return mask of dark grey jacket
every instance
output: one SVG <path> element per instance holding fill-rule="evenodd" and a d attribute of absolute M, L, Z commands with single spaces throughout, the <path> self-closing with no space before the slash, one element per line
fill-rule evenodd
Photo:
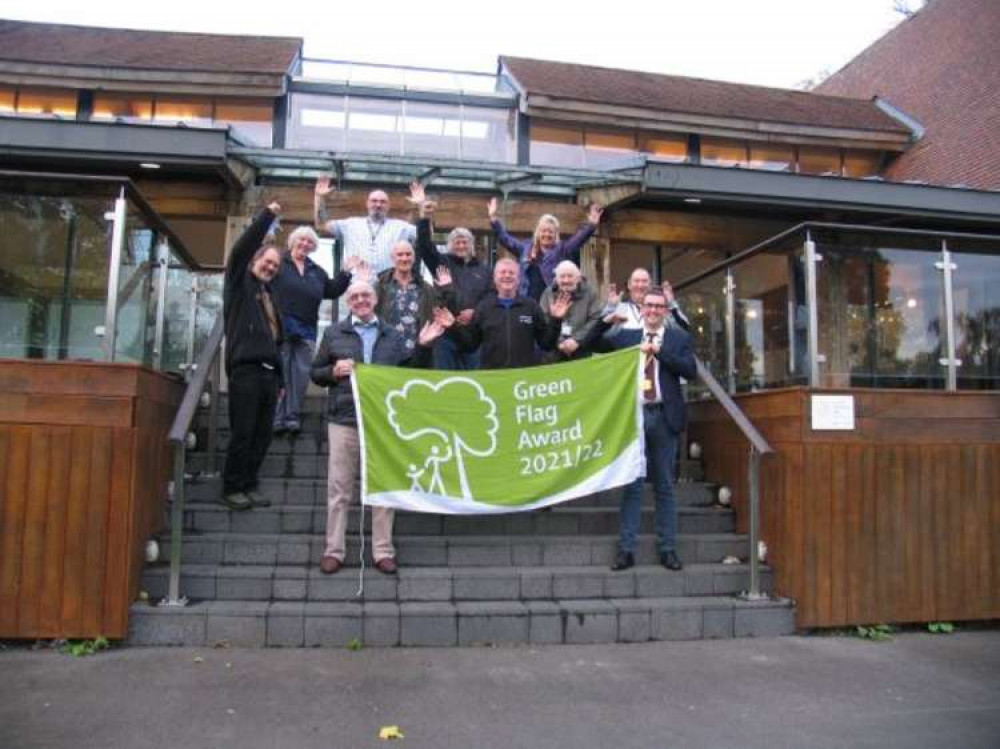
<path fill-rule="evenodd" d="M 315 384 L 329 388 L 327 418 L 331 423 L 346 426 L 356 426 L 357 421 L 351 381 L 349 377 L 337 379 L 333 375 L 333 366 L 341 359 L 351 359 L 358 363 L 363 362 L 363 344 L 360 336 L 354 329 L 349 316 L 330 326 L 325 333 L 312 365 L 311 378 Z M 430 349 L 418 345 L 412 355 L 406 350 L 402 339 L 396 331 L 380 321 L 378 333 L 372 355 L 371 363 L 392 366 L 411 366 L 426 367 L 430 360 Z"/>

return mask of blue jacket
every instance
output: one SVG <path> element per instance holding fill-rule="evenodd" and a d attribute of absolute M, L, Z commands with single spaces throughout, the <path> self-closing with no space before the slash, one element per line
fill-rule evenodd
<path fill-rule="evenodd" d="M 662 400 L 662 413 L 669 428 L 676 433 L 680 433 L 685 427 L 685 406 L 679 376 L 691 381 L 697 377 L 697 370 L 689 333 L 677 327 L 669 325 L 664 328 L 663 340 L 656 358 L 659 363 L 659 378 Z M 639 329 L 619 329 L 608 341 L 615 350 L 639 345 L 642 339 L 643 331 Z"/>

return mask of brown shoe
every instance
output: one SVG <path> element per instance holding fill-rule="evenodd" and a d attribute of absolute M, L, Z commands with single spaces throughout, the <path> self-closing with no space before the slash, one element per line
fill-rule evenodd
<path fill-rule="evenodd" d="M 325 555 L 321 559 L 319 567 L 321 572 L 325 574 L 334 574 L 339 571 L 343 564 L 341 560 L 333 556 Z"/>
<path fill-rule="evenodd" d="M 375 562 L 374 567 L 382 573 L 388 575 L 395 575 L 397 571 L 398 566 L 394 558 L 386 557 Z"/>

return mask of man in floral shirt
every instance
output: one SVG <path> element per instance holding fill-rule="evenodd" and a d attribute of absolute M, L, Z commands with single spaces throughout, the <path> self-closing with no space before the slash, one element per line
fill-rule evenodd
<path fill-rule="evenodd" d="M 450 287 L 436 288 L 426 283 L 419 275 L 414 273 L 415 254 L 413 246 L 407 240 L 399 240 L 391 250 L 392 267 L 378 274 L 376 289 L 378 300 L 376 312 L 378 318 L 395 330 L 403 340 L 406 350 L 411 352 L 415 349 L 419 332 L 423 325 L 432 318 L 434 306 L 445 306 L 454 307 L 454 295 Z"/>

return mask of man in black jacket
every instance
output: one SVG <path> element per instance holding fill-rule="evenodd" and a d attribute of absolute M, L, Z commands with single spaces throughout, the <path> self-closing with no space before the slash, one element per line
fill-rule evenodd
<path fill-rule="evenodd" d="M 272 202 L 250 225 L 233 246 L 226 266 L 223 309 L 226 337 L 225 364 L 229 385 L 229 413 L 231 434 L 223 476 L 222 503 L 235 511 L 271 504 L 257 490 L 259 469 L 271 441 L 274 412 L 279 390 L 283 387 L 278 348 L 282 340 L 282 322 L 269 287 L 281 264 L 281 252 L 277 246 L 263 244 L 269 228 L 278 215 L 281 206 Z"/>
<path fill-rule="evenodd" d="M 500 369 L 533 366 L 538 363 L 538 349 L 551 350 L 555 345 L 559 336 L 562 320 L 570 306 L 570 295 L 561 293 L 555 298 L 547 316 L 535 301 L 517 294 L 521 269 L 516 261 L 505 258 L 498 261 L 494 268 L 495 293 L 488 294 L 477 306 L 468 325 L 455 325 L 450 315 L 444 315 L 444 324 L 449 325 L 451 333 L 462 350 L 470 351 L 480 348 L 480 369 Z"/>
<path fill-rule="evenodd" d="M 351 379 L 356 363 L 425 366 L 430 362 L 430 346 L 444 331 L 437 319 L 425 323 L 419 333 L 417 344 L 412 351 L 406 348 L 403 336 L 375 315 L 377 300 L 375 289 L 366 281 L 355 280 L 345 293 L 351 315 L 327 328 L 313 364 L 311 375 L 313 382 L 329 389 L 327 414 L 329 442 L 328 485 L 328 512 L 325 550 L 320 562 L 320 570 L 325 574 L 335 574 L 344 564 L 346 546 L 345 541 L 348 510 L 360 470 L 360 445 Z M 397 567 L 392 539 L 393 509 L 374 506 L 372 510 L 372 542 L 375 567 L 384 574 L 396 574 Z"/>

